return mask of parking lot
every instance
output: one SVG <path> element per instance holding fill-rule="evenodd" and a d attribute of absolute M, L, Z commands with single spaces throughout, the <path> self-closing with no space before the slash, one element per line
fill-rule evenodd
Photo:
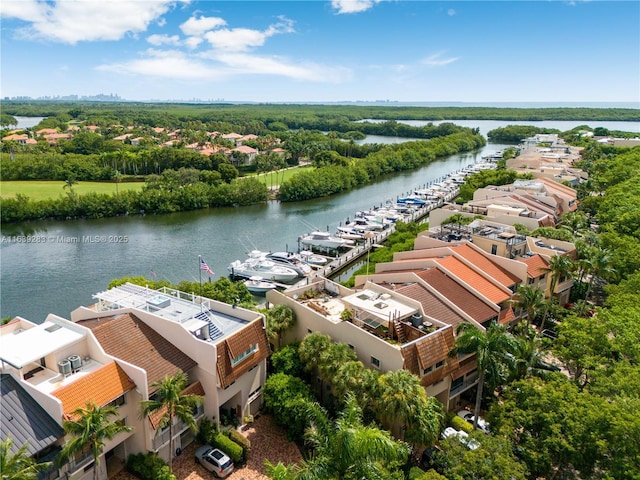
<path fill-rule="evenodd" d="M 261 415 L 248 427 L 241 431 L 251 441 L 251 454 L 246 466 L 237 469 L 226 479 L 231 480 L 269 480 L 264 473 L 264 461 L 268 460 L 275 465 L 280 461 L 287 465 L 301 462 L 302 456 L 296 444 L 287 440 L 284 430 L 275 425 L 270 415 Z M 194 453 L 198 446 L 195 442 L 184 450 L 180 456 L 174 459 L 173 472 L 178 480 L 201 480 L 214 478 L 213 474 L 207 471 L 194 460 Z M 115 480 L 138 480 L 135 476 L 123 471 L 111 478 Z"/>

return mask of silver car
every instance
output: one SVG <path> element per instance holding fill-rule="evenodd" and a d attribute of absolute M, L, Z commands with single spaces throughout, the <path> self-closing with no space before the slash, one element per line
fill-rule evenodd
<path fill-rule="evenodd" d="M 234 471 L 234 465 L 229 456 L 220 450 L 207 445 L 205 445 L 197 449 L 195 453 L 195 458 L 203 467 L 212 472 L 219 478 L 225 478 Z"/>

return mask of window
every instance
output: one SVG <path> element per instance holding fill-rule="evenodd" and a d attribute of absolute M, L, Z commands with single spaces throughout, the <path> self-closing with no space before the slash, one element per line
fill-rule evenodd
<path fill-rule="evenodd" d="M 443 367 L 445 365 L 445 361 L 444 360 L 440 360 L 442 361 L 437 362 L 435 366 L 436 369 Z"/>
<path fill-rule="evenodd" d="M 381 363 L 380 360 L 372 356 L 371 359 L 371 364 L 376 368 L 380 368 Z"/>
<path fill-rule="evenodd" d="M 107 406 L 118 407 L 123 405 L 126 403 L 125 400 L 125 395 L 121 395 L 121 396 L 112 401 L 107 404 Z"/>
<path fill-rule="evenodd" d="M 528 284 L 531 285 L 534 283 L 534 279 L 533 278 L 529 278 L 528 280 Z"/>
<path fill-rule="evenodd" d="M 493 244 L 491 247 L 491 254 L 495 255 L 496 253 L 497 255 L 497 245 Z"/>
<path fill-rule="evenodd" d="M 232 367 L 236 366 L 245 359 L 249 356 L 256 352 L 258 349 L 258 343 L 251 345 L 247 350 L 241 353 L 237 356 L 231 360 Z"/>
<path fill-rule="evenodd" d="M 544 280 L 546 276 L 546 274 L 542 274 L 540 277 L 540 280 Z"/>
<path fill-rule="evenodd" d="M 432 372 L 433 370 L 433 366 L 429 366 L 429 367 L 424 369 L 423 371 L 423 375 L 426 375 Z"/>

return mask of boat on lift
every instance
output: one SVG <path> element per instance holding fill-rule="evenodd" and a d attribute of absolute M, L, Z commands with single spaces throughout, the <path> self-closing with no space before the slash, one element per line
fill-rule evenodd
<path fill-rule="evenodd" d="M 320 266 L 324 265 L 328 263 L 328 259 L 322 255 L 318 255 L 311 251 L 307 250 L 303 250 L 299 252 L 300 257 L 308 264 L 315 266 Z"/>
<path fill-rule="evenodd" d="M 354 244 L 353 240 L 350 240 L 331 235 L 329 232 L 321 231 L 315 231 L 299 237 L 299 241 L 303 246 L 336 250 L 342 247 L 348 247 Z"/>
<path fill-rule="evenodd" d="M 257 294 L 263 294 L 278 287 L 272 281 L 266 280 L 259 276 L 253 276 L 243 282 L 248 290 L 252 293 Z"/>

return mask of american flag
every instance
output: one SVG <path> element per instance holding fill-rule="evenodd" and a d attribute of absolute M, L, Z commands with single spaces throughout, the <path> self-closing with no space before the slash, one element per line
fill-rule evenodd
<path fill-rule="evenodd" d="M 215 274 L 209 267 L 203 258 L 200 258 L 200 269 L 204 271 L 210 275 L 215 275 Z"/>

